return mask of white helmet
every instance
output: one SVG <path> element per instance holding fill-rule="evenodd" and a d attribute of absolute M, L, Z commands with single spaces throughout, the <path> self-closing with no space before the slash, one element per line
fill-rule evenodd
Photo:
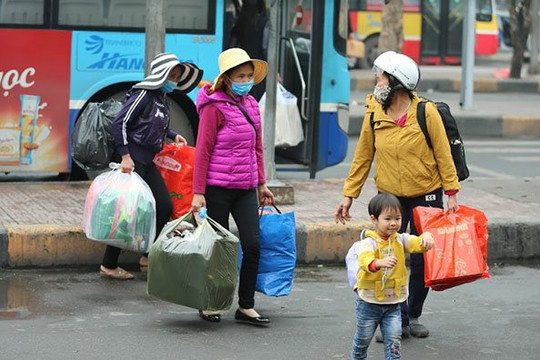
<path fill-rule="evenodd" d="M 408 56 L 391 51 L 387 51 L 378 56 L 373 63 L 375 71 L 383 71 L 393 76 L 408 90 L 415 90 L 420 80 L 420 70 L 415 61 Z"/>

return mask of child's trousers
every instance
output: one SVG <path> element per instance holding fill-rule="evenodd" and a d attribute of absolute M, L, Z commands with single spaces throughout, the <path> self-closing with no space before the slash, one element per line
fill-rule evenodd
<path fill-rule="evenodd" d="M 380 325 L 384 341 L 385 359 L 401 359 L 401 336 L 402 332 L 401 323 L 401 315 L 400 304 L 393 304 L 385 305 L 368 303 L 359 298 L 356 301 L 356 313 L 357 321 L 351 357 L 352 360 L 361 360 L 367 358 L 367 349 L 375 333 L 377 326 Z"/>

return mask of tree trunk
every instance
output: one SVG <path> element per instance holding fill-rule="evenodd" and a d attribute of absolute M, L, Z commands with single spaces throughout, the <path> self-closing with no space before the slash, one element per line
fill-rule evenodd
<path fill-rule="evenodd" d="M 521 78 L 521 72 L 524 56 L 524 52 L 528 35 L 530 30 L 531 23 L 530 8 L 531 0 L 511 0 L 509 8 L 510 19 L 511 35 L 513 50 L 513 54 L 511 62 L 510 77 L 518 79 Z"/>
<path fill-rule="evenodd" d="M 391 0 L 383 7 L 382 16 L 382 26 L 378 44 L 378 50 L 379 54 L 390 50 L 402 53 L 403 39 L 403 0 Z"/>
<path fill-rule="evenodd" d="M 540 74 L 539 51 L 539 18 L 538 13 L 540 0 L 532 0 L 531 3 L 531 43 L 530 56 L 530 60 L 528 70 L 528 74 Z"/>

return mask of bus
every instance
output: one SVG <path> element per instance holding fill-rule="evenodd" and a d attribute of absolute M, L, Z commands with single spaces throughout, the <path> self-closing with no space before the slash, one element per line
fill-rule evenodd
<path fill-rule="evenodd" d="M 435 65 L 444 64 L 460 64 L 462 40 L 462 24 L 465 4 L 465 0 L 403 0 L 403 28 L 404 38 L 402 51 L 419 63 Z M 350 36 L 364 42 L 365 48 L 365 56 L 359 59 L 349 58 L 350 67 L 370 67 L 378 54 L 378 41 L 381 30 L 381 15 L 383 2 L 378 0 L 350 0 L 349 18 L 351 32 Z M 475 51 L 476 55 L 492 55 L 498 52 L 499 44 L 499 34 L 498 25 L 492 0 L 476 0 L 476 40 Z"/>
<path fill-rule="evenodd" d="M 145 30 L 146 0 L 0 0 L 0 34 L 3 55 L 0 60 L 0 171 L 6 173 L 57 173 L 74 178 L 82 173 L 71 157 L 70 136 L 77 118 L 88 103 L 122 98 L 129 88 L 144 77 Z M 347 34 L 347 0 L 316 1 L 312 0 L 281 0 L 277 2 L 280 25 L 279 68 L 284 87 L 297 96 L 305 140 L 295 147 L 277 149 L 280 159 L 310 173 L 313 178 L 317 171 L 339 163 L 345 158 L 347 146 L 348 111 L 350 80 L 345 56 Z M 181 61 L 192 62 L 204 70 L 204 80 L 212 81 L 218 74 L 217 57 L 227 44 L 234 14 L 240 4 L 234 0 L 167 0 L 165 51 L 175 53 Z M 171 127 L 183 135 L 192 146 L 197 138 L 198 118 L 194 102 L 198 88 L 186 95 L 174 92 L 168 97 L 171 113 Z"/>

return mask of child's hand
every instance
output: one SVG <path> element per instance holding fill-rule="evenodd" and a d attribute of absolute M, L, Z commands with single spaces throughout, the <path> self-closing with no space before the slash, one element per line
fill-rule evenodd
<path fill-rule="evenodd" d="M 433 235 L 429 232 L 424 232 L 421 236 L 421 245 L 427 250 L 429 250 L 433 248 L 434 246 L 434 240 Z"/>
<path fill-rule="evenodd" d="M 385 267 L 390 268 L 392 268 L 396 266 L 398 259 L 397 261 L 397 257 L 393 256 L 389 256 L 382 259 L 378 259 L 376 265 L 378 269 Z"/>

